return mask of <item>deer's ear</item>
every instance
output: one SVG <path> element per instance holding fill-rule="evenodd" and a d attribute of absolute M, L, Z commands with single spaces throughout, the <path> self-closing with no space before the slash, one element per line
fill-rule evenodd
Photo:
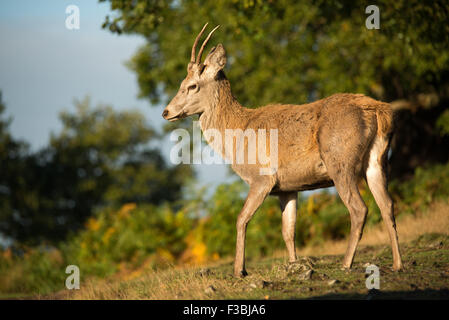
<path fill-rule="evenodd" d="M 223 69 L 225 67 L 227 59 L 225 50 L 221 43 L 217 45 L 218 46 L 212 48 L 205 60 L 203 64 L 204 65 L 204 69 L 202 73 L 202 75 L 206 76 L 215 77 L 217 73 Z"/>

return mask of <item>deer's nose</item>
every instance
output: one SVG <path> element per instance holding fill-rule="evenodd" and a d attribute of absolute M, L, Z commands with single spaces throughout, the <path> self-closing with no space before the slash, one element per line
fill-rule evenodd
<path fill-rule="evenodd" d="M 165 118 L 168 114 L 169 113 L 168 110 L 164 110 L 162 114 L 162 118 L 163 116 Z"/>

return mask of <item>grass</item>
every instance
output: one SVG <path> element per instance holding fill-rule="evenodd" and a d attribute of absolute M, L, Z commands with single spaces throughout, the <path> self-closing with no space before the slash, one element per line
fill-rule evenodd
<path fill-rule="evenodd" d="M 403 243 L 409 242 L 424 234 L 431 233 L 439 233 L 449 235 L 449 204 L 444 201 L 438 201 L 433 203 L 424 211 L 419 212 L 413 215 L 400 215 L 396 219 L 397 229 L 399 241 Z M 347 239 L 336 241 L 327 241 L 322 244 L 314 246 L 307 246 L 298 251 L 300 255 L 317 255 L 342 254 L 346 251 Z M 390 241 L 387 232 L 382 223 L 369 227 L 365 227 L 364 234 L 358 246 L 370 246 L 382 244 L 389 245 Z"/>
<path fill-rule="evenodd" d="M 284 251 L 263 259 L 252 259 L 248 256 L 247 269 L 250 275 L 242 280 L 232 277 L 232 258 L 224 259 L 205 266 L 189 267 L 170 267 L 163 270 L 149 270 L 137 278 L 130 280 L 114 277 L 103 280 L 95 279 L 82 280 L 80 290 L 70 291 L 66 290 L 50 295 L 32 297 L 39 299 L 306 299 L 341 299 L 400 298 L 449 299 L 449 205 L 443 202 L 433 203 L 426 213 L 401 217 L 397 221 L 401 249 L 405 270 L 401 272 L 391 271 L 392 259 L 387 233 L 380 224 L 366 230 L 356 255 L 352 271 L 348 272 L 340 270 L 342 255 L 346 246 L 346 241 L 329 241 L 317 246 L 304 248 L 298 251 L 301 257 L 298 263 L 292 265 L 287 263 Z M 365 271 L 367 263 L 372 263 L 380 267 L 380 291 L 367 291 L 365 284 Z M 308 270 L 312 270 L 310 279 L 302 279 Z"/>

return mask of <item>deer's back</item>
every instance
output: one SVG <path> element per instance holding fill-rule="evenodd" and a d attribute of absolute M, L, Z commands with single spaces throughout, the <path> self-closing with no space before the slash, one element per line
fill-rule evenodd
<path fill-rule="evenodd" d="M 344 151 L 345 146 L 351 144 L 351 140 L 357 139 L 363 150 L 367 149 L 377 132 L 376 112 L 379 108 L 388 110 L 389 105 L 360 94 L 335 94 L 329 97 L 305 105 L 269 105 L 250 111 L 250 115 L 247 128 L 254 128 L 278 129 L 278 150 L 279 166 L 277 174 L 277 187 L 280 191 L 313 189 L 333 185 L 321 156 L 323 152 L 332 152 L 331 148 L 337 148 Z M 346 152 L 354 152 L 353 149 Z"/>
<path fill-rule="evenodd" d="M 250 111 L 247 128 L 251 128 L 278 129 L 279 145 L 280 148 L 287 148 L 293 145 L 303 151 L 313 148 L 317 138 L 317 134 L 324 125 L 331 126 L 335 132 L 341 132 L 355 127 L 362 133 L 369 135 L 372 130 L 377 131 L 374 125 L 376 121 L 376 111 L 380 108 L 389 108 L 388 104 L 381 102 L 375 100 L 362 94 L 353 94 L 339 93 L 331 96 L 308 104 L 298 105 L 288 105 L 276 104 L 264 106 Z"/>

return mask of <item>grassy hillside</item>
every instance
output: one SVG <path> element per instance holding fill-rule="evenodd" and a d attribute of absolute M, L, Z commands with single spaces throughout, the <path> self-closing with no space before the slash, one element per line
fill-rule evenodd
<path fill-rule="evenodd" d="M 296 238 L 300 256 L 314 256 L 312 278 L 309 282 L 297 283 L 297 276 L 306 271 L 302 265 L 288 267 L 298 269 L 298 275 L 282 276 L 285 250 L 281 232 L 281 216 L 277 199 L 270 197 L 259 210 L 248 227 L 247 244 L 248 270 L 252 276 L 247 279 L 236 281 L 230 276 L 235 245 L 235 219 L 243 204 L 245 191 L 242 184 L 221 185 L 211 199 L 188 199 L 176 205 L 147 206 L 130 203 L 121 207 L 101 210 L 87 221 L 85 228 L 57 246 L 43 244 L 37 247 L 15 246 L 0 251 L 0 298 L 42 297 L 175 299 L 180 298 L 256 298 L 262 292 L 271 297 L 304 297 L 297 292 L 289 296 L 288 292 L 311 284 L 312 291 L 304 292 L 305 296 L 317 296 L 341 287 L 354 293 L 365 288 L 353 288 L 347 284 L 364 277 L 361 267 L 383 252 L 386 260 L 377 260 L 382 268 L 390 268 L 388 234 L 384 231 L 379 211 L 369 191 L 362 184 L 361 191 L 369 209 L 364 235 L 360 244 L 362 249 L 356 257 L 356 270 L 345 278 L 337 272 L 347 244 L 346 238 L 349 228 L 349 215 L 337 195 L 327 192 L 312 195 L 307 198 L 300 197 Z M 403 248 L 404 262 L 416 260 L 421 253 L 412 250 L 420 236 L 425 236 L 419 241 L 431 241 L 431 234 L 441 234 L 443 247 L 447 241 L 443 237 L 449 235 L 449 164 L 417 169 L 413 178 L 400 184 L 392 182 L 389 188 L 394 198 L 399 239 Z M 81 271 L 82 290 L 78 292 L 65 292 L 66 269 L 67 265 L 77 265 Z M 435 267 L 435 274 L 445 273 L 447 252 L 443 250 L 435 256 L 425 256 L 423 260 L 443 266 Z M 422 275 L 414 265 L 403 274 L 411 274 L 409 280 Z M 436 283 L 429 275 L 428 284 L 441 285 L 447 280 L 442 275 Z M 210 269 L 201 277 L 195 277 L 200 266 Z M 323 290 L 317 292 L 312 284 L 319 280 Z M 339 280 L 330 288 L 324 285 L 331 280 Z M 407 290 L 404 281 L 396 290 Z M 209 285 L 215 288 L 209 294 L 204 292 Z M 364 247 L 374 251 L 363 252 Z M 425 254 L 433 255 L 432 250 Z"/>
<path fill-rule="evenodd" d="M 209 265 L 188 268 L 172 267 L 162 270 L 149 271 L 132 280 L 113 277 L 106 280 L 91 280 L 83 283 L 79 291 L 63 291 L 50 295 L 35 297 L 46 299 L 300 299 L 307 298 L 344 299 L 348 298 L 365 299 L 389 298 L 410 299 L 420 298 L 429 299 L 449 299 L 449 204 L 440 203 L 432 206 L 428 212 L 412 218 L 407 217 L 398 221 L 399 236 L 402 241 L 401 246 L 405 270 L 401 272 L 391 271 L 392 257 L 386 233 L 381 225 L 368 229 L 357 252 L 353 269 L 349 272 L 340 270 L 342 255 L 338 253 L 344 250 L 345 241 L 337 242 L 327 242 L 318 248 L 310 247 L 302 249 L 299 253 L 309 255 L 302 256 L 297 263 L 289 264 L 280 252 L 269 258 L 248 260 L 247 269 L 250 275 L 242 280 L 232 277 L 232 259 L 221 260 Z M 366 264 L 376 264 L 380 269 L 380 291 L 370 291 L 365 287 Z"/>
<path fill-rule="evenodd" d="M 390 268 L 391 260 L 390 250 L 387 246 L 365 247 L 359 251 L 352 272 L 341 271 L 339 267 L 342 255 L 329 255 L 304 257 L 294 264 L 285 263 L 284 259 L 264 259 L 260 261 L 250 261 L 248 268 L 251 274 L 244 279 L 236 279 L 230 274 L 233 262 L 229 261 L 205 268 L 167 269 L 163 271 L 149 273 L 137 279 L 129 281 L 92 281 L 82 286 L 81 291 L 71 292 L 61 292 L 57 294 L 35 298 L 54 299 L 302 299 L 306 298 L 345 299 L 393 298 L 406 299 L 420 298 L 429 299 L 449 299 L 449 236 L 439 234 L 427 234 L 402 247 L 406 270 L 402 272 L 392 272 Z M 365 271 L 367 263 L 372 263 L 380 267 L 380 291 L 369 291 L 365 285 Z"/>

